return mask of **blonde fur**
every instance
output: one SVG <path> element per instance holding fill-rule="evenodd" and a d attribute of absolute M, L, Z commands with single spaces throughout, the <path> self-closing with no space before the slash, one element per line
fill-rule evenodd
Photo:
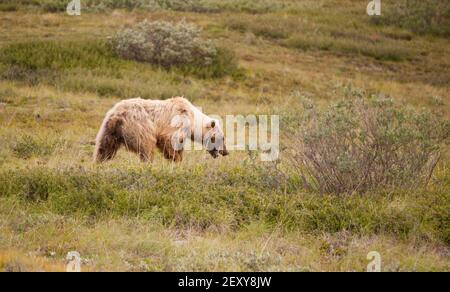
<path fill-rule="evenodd" d="M 187 119 L 192 127 L 196 123 L 202 124 L 202 140 L 208 131 L 208 127 L 213 120 L 204 114 L 183 97 L 175 97 L 167 100 L 146 100 L 139 98 L 131 99 L 122 101 L 116 104 L 106 115 L 96 138 L 96 144 L 94 154 L 94 160 L 97 162 L 103 162 L 114 158 L 117 152 L 122 145 L 128 150 L 137 154 L 142 161 L 152 161 L 154 156 L 155 149 L 159 149 L 163 154 L 165 158 L 177 162 L 182 161 L 183 155 L 183 150 L 177 150 L 172 147 L 172 138 L 176 135 L 177 139 L 181 140 L 195 137 L 185 137 L 184 133 L 181 128 L 182 124 L 173 123 L 175 117 L 181 117 Z M 188 129 L 193 133 L 194 129 Z"/>

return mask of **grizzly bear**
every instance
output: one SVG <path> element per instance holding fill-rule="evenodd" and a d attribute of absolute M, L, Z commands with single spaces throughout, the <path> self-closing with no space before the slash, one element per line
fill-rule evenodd
<path fill-rule="evenodd" d="M 96 139 L 94 161 L 101 162 L 113 159 L 121 146 L 137 154 L 143 162 L 153 160 L 155 149 L 159 149 L 166 159 L 178 162 L 182 161 L 183 155 L 183 146 L 187 139 L 203 144 L 212 157 L 217 158 L 220 153 L 223 157 L 229 154 L 225 145 L 224 135 L 218 120 L 208 117 L 184 97 L 175 97 L 167 100 L 146 100 L 139 98 L 124 100 L 118 103 L 106 114 Z"/>

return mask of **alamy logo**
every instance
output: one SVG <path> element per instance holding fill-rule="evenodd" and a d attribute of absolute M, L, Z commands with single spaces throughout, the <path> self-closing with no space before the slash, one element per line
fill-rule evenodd
<path fill-rule="evenodd" d="M 66 11 L 68 15 L 73 16 L 80 16 L 81 14 L 81 0 L 72 0 L 67 6 Z"/>
<path fill-rule="evenodd" d="M 81 272 L 81 258 L 80 253 L 79 253 L 76 251 L 72 251 L 68 253 L 66 259 L 68 262 L 66 267 L 66 271 L 69 272 Z"/>
<path fill-rule="evenodd" d="M 370 262 L 369 263 L 367 266 L 367 272 L 381 272 L 381 256 L 379 252 L 376 251 L 372 251 L 368 253 L 367 258 Z"/>
<path fill-rule="evenodd" d="M 374 0 L 370 1 L 367 7 L 367 14 L 370 16 L 380 16 L 381 14 L 381 0 Z"/>
<path fill-rule="evenodd" d="M 172 135 L 171 141 L 173 149 L 177 151 L 184 150 L 188 151 L 192 150 L 223 151 L 259 151 L 261 161 L 276 161 L 279 157 L 279 141 L 280 119 L 278 115 L 226 115 L 224 120 L 218 115 L 210 115 L 213 122 L 213 127 L 209 126 L 207 132 L 205 132 L 202 120 L 192 122 L 185 116 L 177 115 L 171 121 L 171 126 L 180 129 Z M 225 131 L 221 128 L 225 121 L 226 126 Z M 201 141 L 201 143 L 193 143 L 193 141 Z M 194 139 L 186 139 L 191 136 Z"/>

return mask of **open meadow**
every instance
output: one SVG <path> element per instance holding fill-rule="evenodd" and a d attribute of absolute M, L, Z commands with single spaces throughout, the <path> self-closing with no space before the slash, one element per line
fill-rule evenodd
<path fill-rule="evenodd" d="M 81 0 L 81 16 L 70 16 L 65 11 L 68 0 L 0 0 L 0 271 L 66 271 L 66 253 L 74 251 L 80 252 L 82 271 L 365 271 L 368 263 L 367 254 L 372 251 L 380 252 L 383 271 L 450 271 L 450 4 L 446 1 L 413 1 L 408 14 L 392 1 L 383 1 L 382 16 L 367 16 L 365 0 L 229 0 L 148 0 Z M 129 98 L 165 99 L 183 95 L 210 115 L 280 115 L 280 156 L 276 161 L 262 162 L 258 151 L 231 151 L 230 156 L 214 159 L 205 151 L 188 151 L 181 163 L 171 163 L 158 154 L 152 163 L 142 163 L 137 156 L 122 149 L 113 161 L 96 165 L 92 159 L 96 136 L 106 112 L 118 101 Z M 179 66 L 158 61 L 153 63 L 130 54 L 126 36 L 117 34 L 124 28 L 134 28 L 145 20 L 149 23 L 192 24 L 201 29 L 200 35 L 215 47 L 208 65 L 192 62 Z"/>

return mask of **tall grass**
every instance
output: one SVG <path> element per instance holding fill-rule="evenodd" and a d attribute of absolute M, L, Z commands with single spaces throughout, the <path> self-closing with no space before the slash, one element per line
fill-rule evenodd
<path fill-rule="evenodd" d="M 381 42 L 375 41 L 360 41 L 323 35 L 312 36 L 304 35 L 297 35 L 287 40 L 283 43 L 286 47 L 299 49 L 305 51 L 315 50 L 326 51 L 352 56 L 359 55 L 368 57 L 382 61 L 402 61 L 414 59 L 415 55 L 414 50 L 400 46 L 398 43 L 391 41 L 385 41 Z"/>
<path fill-rule="evenodd" d="M 336 54 L 354 56 L 359 55 L 372 58 L 383 61 L 402 61 L 414 59 L 418 54 L 417 50 L 408 45 L 408 41 L 411 40 L 411 35 L 406 33 L 378 33 L 380 32 L 363 34 L 357 29 L 350 27 L 345 27 L 335 28 L 329 24 L 305 22 L 292 15 L 281 18 L 277 15 L 271 14 L 246 17 L 228 17 L 224 24 L 228 28 L 244 33 L 251 33 L 258 37 L 268 40 L 276 44 L 290 48 L 306 51 L 328 51 Z"/>
<path fill-rule="evenodd" d="M 400 193 L 390 196 L 376 195 L 370 196 L 322 196 L 304 193 L 293 187 L 286 188 L 281 184 L 268 184 L 267 171 L 264 167 L 236 166 L 236 167 L 217 170 L 201 167 L 193 169 L 136 168 L 110 169 L 52 169 L 40 167 L 31 169 L 1 170 L 0 175 L 0 196 L 16 198 L 30 202 L 36 206 L 61 215 L 87 216 L 96 219 L 116 217 L 121 218 L 138 218 L 159 222 L 167 226 L 175 226 L 181 228 L 193 227 L 203 229 L 214 228 L 239 229 L 255 221 L 264 222 L 271 227 L 281 222 L 285 230 L 299 230 L 314 234 L 322 232 L 336 233 L 345 230 L 361 235 L 388 234 L 405 239 L 411 236 L 421 235 L 434 240 L 449 240 L 448 227 L 445 223 L 448 218 L 449 203 L 443 189 L 425 193 Z M 403 207 L 397 207 L 395 202 L 401 202 Z"/>
<path fill-rule="evenodd" d="M 258 14 L 286 10 L 295 5 L 291 1 L 277 0 L 231 0 L 227 1 L 213 0 L 87 0 L 82 2 L 82 6 L 85 11 L 102 11 L 110 9 L 122 9 L 133 10 L 137 9 L 154 10 L 167 10 L 184 11 L 206 13 L 215 13 L 224 11 L 235 12 L 244 12 L 254 14 Z M 47 12 L 55 13 L 65 11 L 68 1 L 62 0 L 20 0 L 16 1 L 10 0 L 6 0 L 5 4 L 0 6 L 7 11 L 15 11 L 21 9 L 38 9 Z"/>
<path fill-rule="evenodd" d="M 372 22 L 379 25 L 393 25 L 412 30 L 417 33 L 429 33 L 439 36 L 450 37 L 450 2 L 446 0 L 430 0 L 426 1 L 416 0 L 400 0 L 383 3 L 387 5 L 383 9 L 381 17 L 370 18 Z"/>
<path fill-rule="evenodd" d="M 52 154 L 65 142 L 61 139 L 57 140 L 51 140 L 44 138 L 27 135 L 22 135 L 15 141 L 10 146 L 13 153 L 18 157 L 23 159 L 27 159 L 33 156 L 47 156 Z"/>
<path fill-rule="evenodd" d="M 0 8 L 10 12 L 0 15 L 4 36 L 0 41 L 0 256 L 0 268 L 11 271 L 32 269 L 36 259 L 28 257 L 30 253 L 64 268 L 67 251 L 76 250 L 83 255 L 83 270 L 173 271 L 264 270 L 364 270 L 367 250 L 377 250 L 383 255 L 383 271 L 414 270 L 448 270 L 450 241 L 448 144 L 436 146 L 436 133 L 442 130 L 442 118 L 417 108 L 424 105 L 431 112 L 443 111 L 448 119 L 446 41 L 433 36 L 421 37 L 397 26 L 371 26 L 363 10 L 368 2 L 342 1 L 241 0 L 157 1 L 168 6 L 146 6 L 145 0 L 82 0 L 82 17 L 67 17 L 63 11 L 67 1 L 39 0 L 4 0 Z M 119 99 L 135 97 L 163 99 L 183 94 L 210 113 L 236 114 L 271 113 L 281 115 L 282 143 L 280 160 L 273 164 L 254 161 L 255 153 L 236 152 L 221 161 L 207 159 L 205 153 L 190 153 L 182 164 L 168 164 L 159 155 L 153 164 L 140 164 L 133 155 L 121 151 L 116 161 L 101 165 L 91 165 L 94 138 L 106 111 Z M 201 37 L 214 37 L 218 55 L 209 66 L 188 65 L 163 67 L 158 64 L 121 58 L 103 41 L 92 37 L 112 35 L 121 24 L 132 24 L 146 16 L 154 20 L 174 21 L 181 16 L 208 28 Z M 305 153 L 305 148 L 291 146 L 297 140 L 324 165 L 325 183 L 308 174 L 303 160 L 290 165 L 289 155 Z M 365 98 L 381 91 L 404 103 L 400 105 L 384 99 L 386 106 Z M 308 110 L 299 110 L 301 103 L 294 95 L 286 99 L 286 93 L 299 90 L 318 103 L 304 102 Z M 242 81 L 233 69 L 238 55 L 248 73 Z M 343 183 L 324 191 L 338 177 Z M 337 104 L 332 101 L 343 97 L 352 99 Z M 373 152 L 379 160 L 369 164 L 361 163 L 373 159 Z M 442 158 L 431 173 L 439 152 Z M 367 169 L 374 178 L 365 180 Z M 365 106 L 355 106 L 353 97 Z M 221 50 L 222 45 L 233 50 Z"/>
<path fill-rule="evenodd" d="M 113 70 L 125 63 L 115 57 L 113 52 L 108 47 L 107 42 L 91 41 L 61 42 L 50 41 L 33 41 L 31 42 L 11 44 L 1 49 L 0 54 L 0 62 L 4 63 L 12 67 L 17 66 L 29 70 L 49 69 L 50 70 L 60 70 L 78 68 L 86 68 L 91 70 L 109 68 Z"/>
<path fill-rule="evenodd" d="M 233 53 L 226 49 L 219 48 L 210 66 L 187 65 L 168 69 L 160 68 L 155 65 L 122 59 L 113 52 L 107 42 L 86 40 L 76 42 L 36 41 L 11 44 L 0 48 L 0 80 L 22 81 L 31 85 L 46 83 L 66 91 L 92 92 L 102 96 L 117 96 L 123 98 L 135 97 L 139 96 L 143 98 L 163 99 L 178 95 L 182 92 L 187 96 L 197 97 L 201 92 L 190 79 L 194 77 L 207 79 L 224 77 L 224 75 L 239 76 L 241 71 L 237 66 L 237 61 Z"/>

